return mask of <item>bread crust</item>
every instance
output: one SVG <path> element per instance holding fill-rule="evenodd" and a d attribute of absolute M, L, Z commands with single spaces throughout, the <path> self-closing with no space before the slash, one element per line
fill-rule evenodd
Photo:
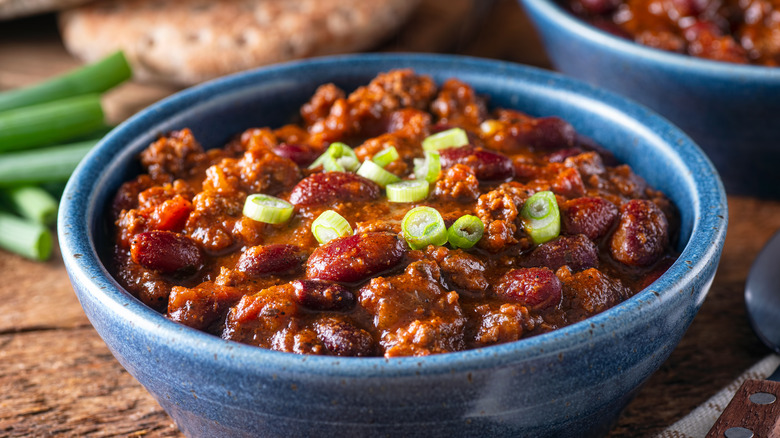
<path fill-rule="evenodd" d="M 59 17 L 64 42 L 69 51 L 87 61 L 92 61 L 120 48 L 124 50 L 138 79 L 190 85 L 226 74 L 272 63 L 307 57 L 363 50 L 376 45 L 395 31 L 415 8 L 419 0 L 265 0 L 223 0 L 218 2 L 199 0 L 104 0 L 65 11 Z"/>

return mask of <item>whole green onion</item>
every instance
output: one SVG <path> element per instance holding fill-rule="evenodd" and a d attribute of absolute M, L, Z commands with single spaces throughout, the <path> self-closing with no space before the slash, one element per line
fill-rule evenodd
<path fill-rule="evenodd" d="M 326 210 L 317 217 L 313 222 L 311 228 L 313 234 L 320 244 L 324 244 L 333 239 L 350 235 L 354 232 L 345 218 L 333 210 Z"/>
<path fill-rule="evenodd" d="M 42 225 L 28 221 L 8 213 L 4 212 L 0 212 L 0 247 L 33 260 L 40 261 L 48 260 L 51 255 L 53 243 L 51 232 L 47 228 Z"/>
<path fill-rule="evenodd" d="M 437 151 L 443 149 L 465 146 L 469 144 L 467 133 L 461 128 L 452 128 L 426 137 L 422 142 L 423 149 L 427 151 Z"/>
<path fill-rule="evenodd" d="M 58 202 L 54 197 L 41 187 L 33 186 L 18 186 L 2 189 L 0 191 L 0 196 L 18 213 L 23 217 L 45 226 L 53 225 L 56 221 L 58 206 Z"/>
<path fill-rule="evenodd" d="M 104 117 L 99 94 L 89 94 L 11 110 L 0 113 L 0 152 L 5 152 L 29 148 L 68 140 L 97 130 L 104 127 Z"/>
<path fill-rule="evenodd" d="M 478 217 L 471 215 L 464 215 L 455 221 L 450 227 L 447 232 L 447 240 L 453 248 L 459 248 L 468 249 L 472 247 L 482 238 L 484 231 L 484 224 Z"/>
<path fill-rule="evenodd" d="M 429 245 L 442 245 L 447 242 L 447 230 L 443 219 L 438 211 L 432 207 L 422 206 L 414 208 L 407 212 L 402 221 L 402 229 L 404 237 L 411 249 L 415 250 L 423 248 Z"/>
<path fill-rule="evenodd" d="M 561 222 L 559 209 L 555 195 L 549 191 L 540 191 L 528 198 L 524 204 L 520 214 L 524 228 L 536 245 L 555 239 L 560 233 Z"/>
<path fill-rule="evenodd" d="M 67 73 L 29 87 L 6 91 L 0 94 L 0 112 L 13 109 L 86 94 L 101 93 L 132 77 L 132 71 L 123 53 L 118 51 L 94 63 L 79 68 Z"/>
<path fill-rule="evenodd" d="M 0 160 L 0 187 L 4 187 L 26 184 L 33 184 L 49 182 L 62 182 L 67 180 L 83 158 L 99 140 L 92 140 L 54 147 L 41 148 L 28 151 L 21 151 L 3 154 Z"/>
<path fill-rule="evenodd" d="M 267 195 L 261 194 L 253 194 L 248 196 L 245 202 L 243 210 L 244 215 L 256 221 L 272 224 L 278 224 L 286 222 L 290 219 L 294 210 L 294 206 L 290 203 L 282 199 Z"/>

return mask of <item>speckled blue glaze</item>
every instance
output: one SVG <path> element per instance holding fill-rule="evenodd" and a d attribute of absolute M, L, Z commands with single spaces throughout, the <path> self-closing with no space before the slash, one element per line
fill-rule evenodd
<path fill-rule="evenodd" d="M 702 304 L 717 267 L 726 232 L 727 204 L 716 170 L 692 141 L 665 120 L 627 100 L 555 74 L 507 63 L 451 56 L 393 54 L 332 57 L 280 65 L 231 76 L 186 90 L 145 109 L 110 133 L 81 164 L 66 187 L 59 219 L 59 236 L 65 264 L 85 313 L 120 363 L 143 384 L 188 436 L 401 436 L 448 437 L 463 436 L 597 436 L 605 433 L 640 385 L 671 353 Z M 304 356 L 275 352 L 226 341 L 168 321 L 125 292 L 109 274 L 101 261 L 111 243 L 106 218 L 111 198 L 121 183 L 140 172 L 135 156 L 160 133 L 189 126 L 206 147 L 216 147 L 247 127 L 286 123 L 321 83 L 332 81 L 347 90 L 368 82 L 378 72 L 408 66 L 439 81 L 456 76 L 490 97 L 491 105 L 521 109 L 535 115 L 559 115 L 630 164 L 654 186 L 666 192 L 681 210 L 680 259 L 650 287 L 620 305 L 579 324 L 523 341 L 469 351 L 417 358 L 343 358 Z"/>
<path fill-rule="evenodd" d="M 723 63 L 649 48 L 604 32 L 571 15 L 551 0 L 520 0 L 541 36 L 553 65 L 563 73 L 619 93 L 644 104 L 667 118 L 693 138 L 715 164 L 729 192 L 780 199 L 780 173 L 776 168 L 780 163 L 780 123 L 776 120 L 780 111 L 780 68 Z"/>

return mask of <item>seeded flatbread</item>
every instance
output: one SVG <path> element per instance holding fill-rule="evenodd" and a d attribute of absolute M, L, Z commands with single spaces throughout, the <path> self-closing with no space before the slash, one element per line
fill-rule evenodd
<path fill-rule="evenodd" d="M 75 6 L 86 3 L 91 0 L 0 0 L 0 20 L 11 19 L 41 13 L 54 11 Z"/>
<path fill-rule="evenodd" d="M 272 63 L 306 57 L 363 50 L 372 47 L 393 33 L 407 19 L 419 0 L 226 0 L 222 1 L 186 0 L 105 0 L 63 12 L 60 17 L 61 32 L 68 51 L 87 61 L 95 60 L 119 48 L 124 49 L 138 79 L 169 82 L 181 85 L 190 85 L 222 75 Z"/>

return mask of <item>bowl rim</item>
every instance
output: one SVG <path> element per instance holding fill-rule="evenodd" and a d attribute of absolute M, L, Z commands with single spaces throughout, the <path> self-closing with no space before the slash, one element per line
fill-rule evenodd
<path fill-rule="evenodd" d="M 636 42 L 613 35 L 590 24 L 566 10 L 554 0 L 518 0 L 526 6 L 533 9 L 572 33 L 593 44 L 605 47 L 646 65 L 651 63 L 664 64 L 680 70 L 726 81 L 735 79 L 768 82 L 780 82 L 780 67 L 773 67 L 751 64 L 739 64 L 719 61 L 672 52 L 646 46 Z"/>
<path fill-rule="evenodd" d="M 58 220 L 58 234 L 64 262 L 77 294 L 87 294 L 109 312 L 147 334 L 163 340 L 171 348 L 186 354 L 205 349 L 210 353 L 203 359 L 239 367 L 245 372 L 270 368 L 301 374 L 356 378 L 445 374 L 464 369 L 480 369 L 504 365 L 535 357 L 564 354 L 586 340 L 613 336 L 629 313 L 632 319 L 639 319 L 660 302 L 673 297 L 663 291 L 683 293 L 712 262 L 717 262 L 725 239 L 728 212 L 724 188 L 713 165 L 694 142 L 669 122 L 644 107 L 625 98 L 553 72 L 507 62 L 453 55 L 392 53 L 329 56 L 289 62 L 230 75 L 176 93 L 140 111 L 106 135 L 81 162 L 66 186 Z M 122 148 L 126 136 L 139 137 L 133 131 L 176 114 L 188 103 L 246 86 L 249 81 L 259 81 L 271 75 L 289 74 L 299 68 L 321 68 L 334 65 L 345 66 L 388 61 L 401 65 L 413 63 L 459 69 L 463 72 L 514 75 L 526 82 L 548 87 L 561 87 L 563 91 L 588 97 L 653 128 L 651 133 L 660 138 L 690 169 L 688 179 L 693 199 L 693 223 L 690 237 L 678 260 L 652 284 L 629 299 L 606 311 L 575 324 L 524 340 L 482 348 L 422 357 L 379 358 L 355 358 L 303 355 L 273 351 L 222 339 L 171 321 L 134 298 L 117 283 L 105 268 L 97 252 L 90 226 L 90 218 L 98 207 L 94 195 L 100 185 L 102 172 Z"/>

